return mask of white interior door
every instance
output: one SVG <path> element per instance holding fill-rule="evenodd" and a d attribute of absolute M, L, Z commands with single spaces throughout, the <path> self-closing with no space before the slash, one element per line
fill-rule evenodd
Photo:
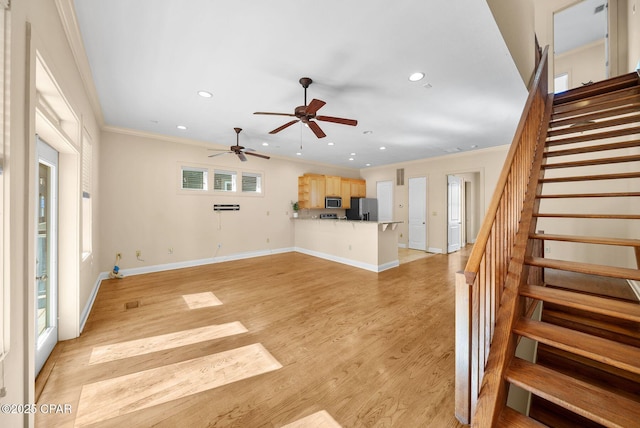
<path fill-rule="evenodd" d="M 381 182 L 377 182 L 378 215 L 378 221 L 393 221 L 393 181 L 383 181 Z"/>
<path fill-rule="evenodd" d="M 448 174 L 448 243 L 447 252 L 449 253 L 459 250 L 461 246 L 461 234 L 462 212 L 461 208 L 462 204 L 461 197 L 461 193 L 462 179 Z"/>
<path fill-rule="evenodd" d="M 426 219 L 427 181 L 426 177 L 409 178 L 409 212 L 408 245 L 410 249 L 414 249 L 426 251 L 427 231 Z"/>
<path fill-rule="evenodd" d="M 35 316 L 36 336 L 35 359 L 35 375 L 39 373 L 58 340 L 58 195 L 58 152 L 38 138 L 37 142 L 38 158 L 37 199 L 36 247 Z"/>

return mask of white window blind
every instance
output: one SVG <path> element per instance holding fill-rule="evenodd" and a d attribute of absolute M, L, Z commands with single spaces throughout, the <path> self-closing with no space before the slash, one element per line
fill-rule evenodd
<path fill-rule="evenodd" d="M 207 169 L 187 167 L 182 167 L 182 189 L 199 190 L 207 190 L 207 175 L 208 173 Z"/>
<path fill-rule="evenodd" d="M 256 173 L 242 172 L 242 192 L 258 193 L 262 193 L 262 176 L 260 173 Z"/>
<path fill-rule="evenodd" d="M 232 192 L 236 192 L 236 172 L 220 170 L 214 170 L 214 190 L 219 191 Z"/>

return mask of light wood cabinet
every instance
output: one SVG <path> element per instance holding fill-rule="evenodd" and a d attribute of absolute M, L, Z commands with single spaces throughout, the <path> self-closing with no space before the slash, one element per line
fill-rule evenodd
<path fill-rule="evenodd" d="M 341 191 L 342 207 L 343 209 L 347 209 L 351 208 L 350 204 L 351 192 L 351 179 L 347 179 L 343 178 L 341 180 Z"/>
<path fill-rule="evenodd" d="M 358 197 L 362 198 L 366 197 L 366 180 L 357 179 L 354 179 L 350 180 L 351 187 L 350 185 L 351 190 L 351 197 Z"/>
<path fill-rule="evenodd" d="M 325 176 L 325 192 L 326 196 L 341 196 L 341 177 L 337 176 Z"/>
<path fill-rule="evenodd" d="M 308 175 L 306 174 L 298 178 L 298 197 L 299 207 L 302 209 L 323 209 L 325 206 L 325 176 L 321 175 Z"/>
<path fill-rule="evenodd" d="M 366 197 L 366 180 L 358 179 L 345 178 L 337 176 L 328 176 L 316 174 L 305 174 L 298 178 L 298 200 L 300 209 L 325 209 L 325 196 L 333 196 L 342 198 L 342 209 L 350 209 L 350 197 Z"/>

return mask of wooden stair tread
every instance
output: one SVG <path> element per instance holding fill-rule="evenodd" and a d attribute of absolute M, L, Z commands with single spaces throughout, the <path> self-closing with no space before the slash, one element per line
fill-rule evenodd
<path fill-rule="evenodd" d="M 592 130 L 612 127 L 635 123 L 640 121 L 640 115 L 634 114 L 596 122 L 578 123 L 573 126 L 550 130 L 547 134 L 548 137 L 554 137 L 560 135 L 564 135 L 578 133 Z"/>
<path fill-rule="evenodd" d="M 563 198 L 588 198 L 611 197 L 636 197 L 640 196 L 640 192 L 610 192 L 608 193 L 589 193 L 567 194 L 546 194 L 536 195 L 537 198 L 560 199 Z"/>
<path fill-rule="evenodd" d="M 595 219 L 615 219 L 636 220 L 640 220 L 640 214 L 596 214 L 574 213 L 534 213 L 533 216 L 535 217 L 548 218 L 572 218 Z"/>
<path fill-rule="evenodd" d="M 640 101 L 640 87 L 624 89 L 602 97 L 598 101 L 585 104 L 579 102 L 572 105 L 559 106 L 553 113 L 551 117 L 552 120 L 560 120 L 595 112 L 605 111 L 614 108 L 636 103 Z"/>
<path fill-rule="evenodd" d="M 554 95 L 553 104 L 555 109 L 564 104 L 578 102 L 584 102 L 599 98 L 612 92 L 628 89 L 634 89 L 638 84 L 638 75 L 634 72 L 630 72 L 625 74 L 572 89 Z"/>
<path fill-rule="evenodd" d="M 567 118 L 552 118 L 549 124 L 549 128 L 556 128 L 564 126 L 569 126 L 577 123 L 581 123 L 592 120 L 627 114 L 640 111 L 640 97 L 635 96 L 632 102 L 626 105 L 615 104 L 616 107 L 599 110 L 595 112 L 591 112 L 580 114 Z"/>
<path fill-rule="evenodd" d="M 567 182 L 586 181 L 609 180 L 640 178 L 640 171 L 636 172 L 611 174 L 586 175 L 578 176 L 570 176 L 562 177 L 546 178 L 538 180 L 541 183 L 554 183 Z"/>
<path fill-rule="evenodd" d="M 532 257 L 526 257 L 524 262 L 528 265 L 576 272 L 610 277 L 635 280 L 640 280 L 640 270 L 627 268 L 600 265 L 578 262 L 566 261 L 546 258 Z"/>
<path fill-rule="evenodd" d="M 586 134 L 578 136 L 568 137 L 549 140 L 546 143 L 547 146 L 554 146 L 558 145 L 575 143 L 579 142 L 592 141 L 635 134 L 640 133 L 640 127 L 629 127 L 597 133 Z"/>
<path fill-rule="evenodd" d="M 529 297 L 564 306 L 627 320 L 640 323 L 640 305 L 636 303 L 631 303 L 613 299 L 606 298 L 554 288 L 532 285 L 525 285 L 520 288 L 520 294 L 524 296 Z"/>
<path fill-rule="evenodd" d="M 560 326 L 524 318 L 520 318 L 515 325 L 513 331 L 514 333 L 548 345 L 566 351 L 610 365 L 633 373 L 640 374 L 640 349 L 635 347 Z"/>
<path fill-rule="evenodd" d="M 640 147 L 640 140 L 631 140 L 613 143 L 595 145 L 591 146 L 580 147 L 569 149 L 546 151 L 543 155 L 548 158 L 551 157 L 571 155 L 597 152 L 602 151 Z"/>
<path fill-rule="evenodd" d="M 621 156 L 605 158 L 590 159 L 575 161 L 554 163 L 548 164 L 543 164 L 542 167 L 544 169 L 549 169 L 566 168 L 587 166 L 608 164 L 630 162 L 640 161 L 640 155 L 628 155 L 626 156 Z"/>
<path fill-rule="evenodd" d="M 640 332 L 638 329 L 638 324 L 634 322 L 613 318 L 592 313 L 592 318 L 585 316 L 584 313 L 573 313 L 573 308 L 565 308 L 557 307 L 558 311 L 548 307 L 546 307 L 541 320 L 553 325 L 561 326 L 573 331 L 578 331 L 596 337 L 598 337 L 634 347 L 636 350 L 636 354 L 640 353 Z"/>
<path fill-rule="evenodd" d="M 496 425 L 497 428 L 503 427 L 506 428 L 539 428 L 546 427 L 546 425 L 540 423 L 535 420 L 524 415 L 516 411 L 509 407 L 505 407 L 502 411 Z"/>
<path fill-rule="evenodd" d="M 589 419 L 607 426 L 618 427 L 626 427 L 635 426 L 640 418 L 640 403 L 621 396 L 615 395 L 610 392 L 536 364 L 530 363 L 519 358 L 514 358 L 506 372 L 505 376 L 506 380 L 531 392 L 536 395 L 570 410 Z"/>
<path fill-rule="evenodd" d="M 542 234 L 531 233 L 529 238 L 536 239 L 570 242 L 575 242 L 595 244 L 606 245 L 640 247 L 640 239 L 617 238 L 605 237 L 584 236 L 572 235 Z"/>

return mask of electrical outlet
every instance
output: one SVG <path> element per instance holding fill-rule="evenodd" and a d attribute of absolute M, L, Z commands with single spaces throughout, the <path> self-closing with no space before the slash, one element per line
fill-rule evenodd
<path fill-rule="evenodd" d="M 267 238 L 266 241 L 268 244 L 270 242 L 270 238 Z"/>
<path fill-rule="evenodd" d="M 116 254 L 116 258 L 121 258 L 122 257 L 120 252 L 117 252 Z"/>
<path fill-rule="evenodd" d="M 141 250 L 136 250 L 136 257 L 140 257 L 141 255 Z"/>
<path fill-rule="evenodd" d="M 550 247 L 546 246 L 544 248 L 544 253 L 547 254 L 551 253 L 551 251 Z"/>
<path fill-rule="evenodd" d="M 168 254 L 171 254 L 169 255 L 173 254 L 173 249 L 174 248 L 170 247 L 168 249 Z"/>
<path fill-rule="evenodd" d="M 222 247 L 222 243 L 218 243 L 217 246 L 218 249 Z"/>

